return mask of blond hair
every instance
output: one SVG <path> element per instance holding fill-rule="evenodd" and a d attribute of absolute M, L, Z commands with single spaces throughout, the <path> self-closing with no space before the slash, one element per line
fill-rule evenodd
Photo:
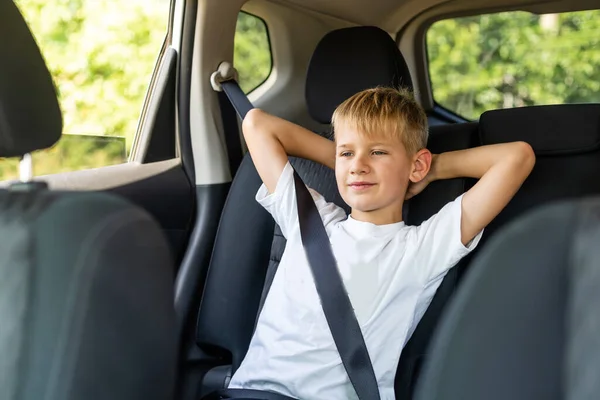
<path fill-rule="evenodd" d="M 399 138 L 410 155 L 426 147 L 428 136 L 427 118 L 423 109 L 416 101 L 411 91 L 404 88 L 397 89 L 388 87 L 377 87 L 371 89 L 367 89 L 357 93 L 340 104 L 333 113 L 332 122 L 333 131 L 343 125 L 355 129 L 362 134 L 371 137 L 380 134 L 392 139 Z"/>

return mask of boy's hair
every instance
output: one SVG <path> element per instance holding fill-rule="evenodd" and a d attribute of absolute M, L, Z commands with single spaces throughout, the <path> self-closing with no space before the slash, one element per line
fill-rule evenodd
<path fill-rule="evenodd" d="M 337 107 L 332 116 L 332 127 L 335 133 L 336 126 L 346 125 L 369 137 L 379 133 L 391 138 L 399 138 L 410 155 L 426 147 L 428 136 L 427 116 L 422 108 L 415 100 L 412 92 L 405 88 L 376 87 L 364 90 L 350 97 Z"/>

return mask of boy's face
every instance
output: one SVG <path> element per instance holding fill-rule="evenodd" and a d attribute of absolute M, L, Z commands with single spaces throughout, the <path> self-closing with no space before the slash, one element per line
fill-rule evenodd
<path fill-rule="evenodd" d="M 423 178 L 415 169 L 419 168 L 419 163 L 415 157 L 410 156 L 399 138 L 388 138 L 384 135 L 364 135 L 346 126 L 340 126 L 336 131 L 336 161 L 335 170 L 338 189 L 343 199 L 352 209 L 352 215 L 355 219 L 380 225 L 402 221 L 402 207 L 407 189 L 410 181 L 417 181 Z"/>

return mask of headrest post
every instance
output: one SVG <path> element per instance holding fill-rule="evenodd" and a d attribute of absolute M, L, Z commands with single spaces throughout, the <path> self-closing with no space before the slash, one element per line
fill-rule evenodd
<path fill-rule="evenodd" d="M 19 166 L 19 177 L 20 181 L 24 183 L 31 182 L 33 178 L 33 173 L 32 158 L 30 153 L 26 153 L 28 154 L 23 155 L 20 161 Z"/>

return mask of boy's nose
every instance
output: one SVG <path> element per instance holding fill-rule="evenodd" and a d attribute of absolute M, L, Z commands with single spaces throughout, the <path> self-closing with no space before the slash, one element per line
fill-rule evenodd
<path fill-rule="evenodd" d="M 362 157 L 356 157 L 353 161 L 353 162 L 350 169 L 350 173 L 353 174 L 365 174 L 369 172 L 369 170 L 368 163 L 365 162 Z"/>

